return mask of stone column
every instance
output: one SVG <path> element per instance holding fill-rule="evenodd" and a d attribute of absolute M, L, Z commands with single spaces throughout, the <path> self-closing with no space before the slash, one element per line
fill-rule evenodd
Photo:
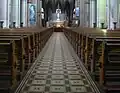
<path fill-rule="evenodd" d="M 7 13 L 6 11 L 7 15 L 7 19 L 6 26 L 8 29 L 10 24 L 10 19 L 11 7 L 11 0 L 6 0 L 8 1 L 7 4 Z"/>
<path fill-rule="evenodd" d="M 110 5 L 110 0 L 105 0 L 107 1 L 106 4 L 106 8 L 107 12 L 105 13 L 107 13 L 106 18 L 107 16 L 107 29 L 110 29 L 110 7 L 109 9 Z"/>
<path fill-rule="evenodd" d="M 113 22 L 117 22 L 115 23 L 119 22 L 117 20 L 118 16 L 117 15 L 118 11 L 117 6 L 117 0 L 110 0 L 110 8 L 109 6 L 111 14 L 109 15 L 112 17 L 110 21 L 111 25 L 110 23 L 110 28 L 114 29 L 114 25 Z"/>
<path fill-rule="evenodd" d="M 101 23 L 104 23 L 106 28 L 106 0 L 97 0 L 97 27 L 100 27 L 101 29 Z"/>
<path fill-rule="evenodd" d="M 7 12 L 8 8 L 7 10 L 8 0 L 0 0 L 0 21 L 1 21 L 5 22 L 3 23 L 3 27 L 8 27 L 7 23 L 8 21 L 7 22 L 8 17 L 7 19 L 8 14 L 7 16 L 8 10 Z"/>
<path fill-rule="evenodd" d="M 43 8 L 42 3 L 44 1 L 40 0 L 40 26 L 42 26 L 42 14 L 41 9 Z"/>
<path fill-rule="evenodd" d="M 42 4 L 42 0 L 37 0 L 37 25 L 41 27 L 41 12 Z"/>
<path fill-rule="evenodd" d="M 18 27 L 20 27 L 20 0 L 12 0 L 11 5 L 11 24 L 13 27 L 13 22 L 15 22 L 15 26 Z"/>
<path fill-rule="evenodd" d="M 120 1 L 118 0 L 118 22 L 117 27 L 120 28 Z"/>
<path fill-rule="evenodd" d="M 23 23 L 23 27 L 27 26 L 27 0 L 21 0 L 21 9 L 20 7 L 21 11 L 21 15 L 20 13 L 21 16 L 21 20 L 20 23 Z"/>
<path fill-rule="evenodd" d="M 84 12 L 85 8 L 84 10 L 84 4 L 85 0 L 80 0 L 80 5 L 79 3 L 80 9 L 80 26 L 85 26 L 84 19 L 85 21 L 84 13 L 85 15 L 85 10 Z"/>
<path fill-rule="evenodd" d="M 20 1 L 22 0 L 18 0 L 18 18 L 17 25 L 18 23 L 17 27 L 20 27 L 20 22 L 21 24 L 20 19 L 20 14 L 21 16 L 20 12 L 20 8 L 21 10 L 20 5 Z"/>
<path fill-rule="evenodd" d="M 91 27 L 95 26 L 93 25 L 95 22 L 95 0 L 90 0 L 90 27 Z"/>
<path fill-rule="evenodd" d="M 112 23 L 116 22 L 114 23 L 119 23 L 118 20 L 118 7 L 119 3 L 118 0 L 107 0 L 107 19 L 108 29 L 114 29 L 114 24 Z"/>
<path fill-rule="evenodd" d="M 40 4 L 40 0 L 37 0 L 37 16 L 36 14 L 37 18 L 36 20 L 37 22 L 37 26 L 40 26 L 40 21 L 39 23 L 40 17 L 40 8 L 39 10 Z"/>
<path fill-rule="evenodd" d="M 84 25 L 85 27 L 89 27 L 90 25 L 90 1 L 89 0 L 85 0 L 84 5 Z"/>
<path fill-rule="evenodd" d="M 31 26 L 30 25 L 29 18 L 29 4 L 33 3 L 32 2 L 32 0 L 27 0 L 27 4 L 26 9 L 27 7 L 26 11 L 27 10 L 26 14 L 27 16 L 27 21 L 26 19 L 27 27 Z"/>

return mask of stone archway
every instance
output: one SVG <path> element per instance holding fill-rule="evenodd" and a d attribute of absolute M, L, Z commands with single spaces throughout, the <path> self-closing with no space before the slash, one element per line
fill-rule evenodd
<path fill-rule="evenodd" d="M 62 14 L 64 11 L 64 3 L 63 3 L 59 0 L 57 0 L 55 4 L 55 9 L 59 9 L 57 8 L 61 9 Z"/>
<path fill-rule="evenodd" d="M 66 13 L 66 15 L 68 18 L 69 21 L 70 19 L 70 4 L 68 0 L 66 2 L 65 0 L 64 7 L 65 5 L 64 9 L 64 13 Z"/>
<path fill-rule="evenodd" d="M 45 11 L 46 9 L 45 13 L 46 15 L 46 19 L 45 17 L 46 21 L 50 20 L 50 17 L 53 11 L 52 2 L 49 0 L 46 4 Z"/>
<path fill-rule="evenodd" d="M 66 12 L 68 18 L 69 24 L 72 19 L 72 17 L 74 6 L 74 4 L 75 0 L 44 0 L 43 3 L 44 5 L 43 6 L 45 14 L 45 21 L 48 21 L 49 17 L 48 19 L 48 16 L 50 13 L 51 10 L 53 14 L 54 12 L 55 14 L 57 7 L 58 9 L 58 5 L 59 5 L 59 9 L 60 7 L 62 13 L 65 13 Z"/>

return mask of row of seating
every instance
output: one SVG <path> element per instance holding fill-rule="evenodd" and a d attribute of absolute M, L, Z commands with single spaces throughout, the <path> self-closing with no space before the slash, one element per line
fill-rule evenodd
<path fill-rule="evenodd" d="M 65 28 L 63 31 L 68 39 L 72 45 L 77 54 L 81 60 L 95 82 L 97 82 L 97 84 L 101 86 L 106 93 L 119 93 L 120 91 L 120 31 L 108 31 L 95 28 Z"/>
<path fill-rule="evenodd" d="M 8 29 L 0 29 L 0 93 L 9 93 L 9 92 L 14 90 L 19 84 L 20 82 L 24 77 L 27 72 L 30 68 L 31 66 L 35 61 L 35 60 L 38 56 L 42 49 L 45 45 L 48 40 L 52 34 L 53 32 L 52 28 L 43 28 L 32 27 L 28 28 L 24 28 Z"/>

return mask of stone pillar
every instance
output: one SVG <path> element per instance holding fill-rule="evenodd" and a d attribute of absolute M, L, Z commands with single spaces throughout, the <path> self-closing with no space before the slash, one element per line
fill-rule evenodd
<path fill-rule="evenodd" d="M 20 3 L 21 0 L 18 0 L 18 20 L 17 25 L 18 23 L 17 27 L 20 27 L 21 24 L 20 19 L 21 15 L 20 17 L 21 14 L 20 13 L 21 10 Z"/>
<path fill-rule="evenodd" d="M 83 12 L 84 16 L 84 26 L 87 27 L 88 19 L 88 2 L 86 0 L 84 3 L 84 14 Z"/>
<path fill-rule="evenodd" d="M 29 4 L 31 4 L 32 0 L 27 0 L 27 21 L 26 19 L 27 23 L 27 27 L 29 27 L 30 26 L 29 21 Z"/>
<path fill-rule="evenodd" d="M 44 1 L 40 0 L 40 26 L 42 26 L 42 16 L 41 9 L 43 8 L 42 3 Z"/>
<path fill-rule="evenodd" d="M 106 28 L 106 0 L 97 0 L 97 27 L 100 27 L 101 29 L 101 23 L 104 23 Z"/>
<path fill-rule="evenodd" d="M 117 17 L 118 13 L 117 15 L 118 11 L 117 6 L 117 0 L 110 0 L 110 7 L 109 5 L 110 11 L 110 18 L 111 16 L 110 25 L 110 29 L 114 29 L 114 22 L 117 23 L 118 21 L 117 22 L 118 15 Z"/>
<path fill-rule="evenodd" d="M 105 0 L 108 1 L 106 3 L 106 7 L 107 13 L 106 11 L 107 15 L 106 18 L 107 16 L 107 29 L 110 29 L 110 7 L 109 9 L 110 5 L 110 0 Z"/>
<path fill-rule="evenodd" d="M 10 18 L 11 10 L 11 0 L 6 0 L 8 1 L 7 4 L 7 22 L 6 26 L 8 29 L 10 24 L 10 20 L 11 16 Z"/>
<path fill-rule="evenodd" d="M 21 9 L 20 7 L 21 11 L 21 19 L 20 24 L 24 25 L 23 26 L 23 27 L 27 26 L 27 0 L 21 0 Z"/>
<path fill-rule="evenodd" d="M 20 27 L 20 0 L 12 0 L 11 3 L 11 24 L 13 27 L 13 21 L 15 23 L 15 27 Z"/>
<path fill-rule="evenodd" d="M 90 25 L 90 1 L 89 0 L 85 0 L 84 5 L 84 25 L 85 27 L 89 27 Z"/>
<path fill-rule="evenodd" d="M 90 2 L 89 1 L 91 0 L 75 0 L 75 7 L 79 7 L 80 9 L 80 19 L 79 17 L 80 21 L 80 26 L 84 26 L 82 27 L 87 26 L 87 28 L 90 24 Z"/>
<path fill-rule="evenodd" d="M 94 27 L 94 23 L 96 23 L 95 20 L 95 0 L 90 0 L 90 27 Z"/>
<path fill-rule="evenodd" d="M 37 24 L 38 26 L 42 26 L 41 23 L 41 12 L 42 4 L 42 0 L 37 0 Z"/>
<path fill-rule="evenodd" d="M 3 21 L 3 27 L 7 27 L 7 21 L 8 23 L 7 19 L 9 18 L 7 18 L 8 14 L 7 16 L 8 10 L 7 12 L 8 8 L 7 10 L 8 0 L 0 0 L 0 21 Z"/>
<path fill-rule="evenodd" d="M 107 19 L 108 29 L 114 29 L 114 23 L 118 23 L 119 25 L 118 19 L 119 21 L 118 17 L 118 13 L 119 9 L 118 11 L 119 4 L 118 0 L 107 0 Z"/>
<path fill-rule="evenodd" d="M 84 26 L 85 25 L 84 21 L 85 19 L 84 14 L 85 16 L 84 5 L 85 0 L 80 0 L 80 5 L 79 3 L 80 9 L 80 26 Z"/>
<path fill-rule="evenodd" d="M 120 28 L 120 1 L 118 0 L 118 22 L 117 27 Z"/>

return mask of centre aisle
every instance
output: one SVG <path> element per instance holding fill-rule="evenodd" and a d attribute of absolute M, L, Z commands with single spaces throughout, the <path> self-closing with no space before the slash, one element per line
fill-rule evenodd
<path fill-rule="evenodd" d="M 47 44 L 43 50 L 43 54 L 38 57 L 34 65 L 33 69 L 32 69 L 30 74 L 28 77 L 26 82 L 21 90 L 21 92 L 19 93 L 98 93 L 100 92 L 96 92 L 95 87 L 94 88 L 92 83 L 91 85 L 88 75 L 86 75 L 87 72 L 83 70 L 83 66 L 81 66 L 80 62 L 73 56 L 76 54 L 71 51 L 73 50 L 71 47 L 69 43 L 64 35 L 64 33 L 60 32 L 54 32 Z"/>

